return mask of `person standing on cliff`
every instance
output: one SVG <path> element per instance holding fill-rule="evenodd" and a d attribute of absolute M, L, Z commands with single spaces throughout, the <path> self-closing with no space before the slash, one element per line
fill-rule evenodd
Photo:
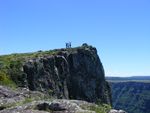
<path fill-rule="evenodd" d="M 71 48 L 71 42 L 69 42 L 69 48 Z"/>
<path fill-rule="evenodd" d="M 68 48 L 68 43 L 66 43 L 66 48 Z"/>
<path fill-rule="evenodd" d="M 66 48 L 71 48 L 71 42 L 67 43 L 66 44 Z"/>

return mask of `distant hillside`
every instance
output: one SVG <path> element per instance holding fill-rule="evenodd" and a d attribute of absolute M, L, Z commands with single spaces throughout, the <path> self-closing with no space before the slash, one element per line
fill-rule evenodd
<path fill-rule="evenodd" d="M 137 81 L 135 80 L 139 81 L 140 79 L 140 81 L 147 80 L 145 81 L 150 80 L 150 76 L 132 76 L 130 77 L 106 77 L 106 80 L 113 81 Z"/>
<path fill-rule="evenodd" d="M 112 94 L 113 107 L 116 109 L 123 109 L 127 111 L 129 113 L 150 113 L 150 77 L 148 76 L 135 76 L 133 77 L 122 77 L 124 78 L 118 77 L 106 77 L 106 78 L 109 82 L 111 86 Z"/>

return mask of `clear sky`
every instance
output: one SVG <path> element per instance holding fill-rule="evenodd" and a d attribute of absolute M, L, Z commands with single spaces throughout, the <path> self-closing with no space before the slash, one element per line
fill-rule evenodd
<path fill-rule="evenodd" d="M 142 75 L 150 75 L 150 0 L 0 0 L 0 55 L 4 54 L 26 52 L 30 52 L 40 50 L 46 50 L 65 47 L 65 42 L 71 41 L 73 46 L 78 46 L 85 42 L 96 47 L 99 55 L 104 66 L 105 72 L 107 76 L 119 76 Z"/>

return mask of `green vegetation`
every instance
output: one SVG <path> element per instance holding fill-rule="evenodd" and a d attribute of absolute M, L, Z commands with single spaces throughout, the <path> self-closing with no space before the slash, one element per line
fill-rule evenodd
<path fill-rule="evenodd" d="M 91 105 L 87 106 L 88 105 L 84 106 L 80 106 L 82 107 L 82 109 L 94 111 L 97 113 L 108 113 L 110 111 L 111 107 L 110 105 L 105 104 L 93 105 L 95 104 Z"/>
<path fill-rule="evenodd" d="M 117 81 L 113 82 L 110 82 L 110 83 L 112 87 L 112 93 L 113 107 L 116 109 L 122 109 L 128 112 L 129 113 L 150 113 L 150 80 L 149 83 L 146 79 L 146 81 L 141 80 L 141 81 L 140 80 L 136 81 L 132 82 L 134 81 L 115 82 Z"/>
<path fill-rule="evenodd" d="M 0 72 L 0 85 L 3 85 L 8 86 L 14 88 L 16 87 L 16 84 L 8 77 L 10 76 L 7 76 L 5 72 L 1 71 Z"/>
<path fill-rule="evenodd" d="M 97 113 L 108 113 L 110 111 L 111 107 L 109 105 L 105 104 L 101 105 L 95 106 L 90 107 L 90 110 L 92 110 L 96 112 Z"/>

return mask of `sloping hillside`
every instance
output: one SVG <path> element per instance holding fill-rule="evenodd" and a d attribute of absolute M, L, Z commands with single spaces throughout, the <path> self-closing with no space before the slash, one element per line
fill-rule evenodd
<path fill-rule="evenodd" d="M 117 76 L 117 79 L 112 77 L 108 78 L 110 77 L 107 78 L 111 86 L 112 94 L 112 99 L 113 107 L 116 109 L 123 109 L 127 111 L 129 113 L 150 113 L 150 81 L 147 79 L 150 77 L 134 77 L 118 78 Z M 142 79 L 139 79 L 140 78 Z"/>

